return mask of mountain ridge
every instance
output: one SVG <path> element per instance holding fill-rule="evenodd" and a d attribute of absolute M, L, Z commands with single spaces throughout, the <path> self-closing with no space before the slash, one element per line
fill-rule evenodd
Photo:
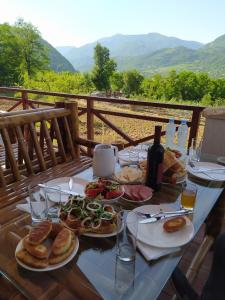
<path fill-rule="evenodd" d="M 93 43 L 89 43 L 80 47 L 64 47 L 62 51 L 62 46 L 60 47 L 56 47 L 56 49 L 62 52 L 65 56 L 72 64 L 75 68 L 81 71 L 90 71 L 93 65 L 93 54 L 94 48 L 97 43 L 100 43 L 108 48 L 109 48 L 111 57 L 119 60 L 120 57 L 127 57 L 148 54 L 160 49 L 165 48 L 173 48 L 176 46 L 187 46 L 194 49 L 201 47 L 203 44 L 198 42 L 179 39 L 175 37 L 168 37 L 164 35 L 157 33 L 147 33 L 149 34 L 133 35 L 129 35 L 117 34 L 110 37 L 106 37 L 99 39 Z"/>

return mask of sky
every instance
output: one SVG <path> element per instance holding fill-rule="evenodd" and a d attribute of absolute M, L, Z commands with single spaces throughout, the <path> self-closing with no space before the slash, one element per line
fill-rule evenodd
<path fill-rule="evenodd" d="M 97 40 L 103 37 L 111 36 L 118 33 L 125 34 L 145 34 L 151 32 L 157 32 L 169 36 L 173 36 L 187 40 L 193 40 L 207 43 L 212 41 L 219 36 L 225 33 L 225 0 L 0 0 L 0 23 L 7 22 L 12 25 L 18 18 L 23 18 L 26 22 L 30 22 L 38 28 L 41 33 L 42 37 L 54 46 L 80 46 Z"/>

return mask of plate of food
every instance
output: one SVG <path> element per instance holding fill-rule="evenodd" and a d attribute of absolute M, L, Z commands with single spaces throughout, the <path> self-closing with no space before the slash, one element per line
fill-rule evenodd
<path fill-rule="evenodd" d="M 111 180 L 105 179 L 100 178 L 98 181 L 88 183 L 85 188 L 85 194 L 88 198 L 102 201 L 104 203 L 112 203 L 118 200 L 124 194 L 124 190 L 122 186 L 117 182 Z"/>
<path fill-rule="evenodd" d="M 181 157 L 181 153 L 179 151 L 175 150 L 171 150 L 170 148 L 166 148 L 164 152 L 163 169 L 163 174 L 162 183 L 167 184 L 177 184 L 182 183 L 185 181 L 186 177 L 186 172 L 185 163 L 178 159 Z M 140 169 L 143 170 L 144 174 L 146 173 L 147 163 L 146 159 L 145 161 L 140 162 L 139 165 Z"/>
<path fill-rule="evenodd" d="M 136 184 L 140 183 L 140 184 L 144 182 L 145 175 L 145 171 L 139 168 L 135 167 L 131 167 L 125 166 L 127 167 L 124 167 L 118 172 L 114 175 L 115 180 L 122 184 Z"/>
<path fill-rule="evenodd" d="M 94 237 L 110 237 L 116 235 L 117 231 L 117 214 L 112 205 L 108 204 L 105 204 L 101 201 L 94 200 L 86 197 L 76 196 L 70 196 L 68 202 L 64 205 L 62 205 L 59 216 L 64 226 L 65 226 L 76 233 L 83 235 Z"/>
<path fill-rule="evenodd" d="M 124 200 L 133 203 L 143 203 L 151 199 L 153 194 L 153 190 L 149 187 L 140 184 L 138 185 L 123 185 L 124 190 L 124 194 L 122 198 Z"/>
<path fill-rule="evenodd" d="M 65 265 L 73 259 L 77 252 L 79 247 L 79 241 L 72 231 L 67 228 L 64 228 L 63 225 L 56 223 L 52 223 L 46 220 L 40 223 L 33 227 L 28 235 L 21 239 L 16 248 L 15 252 L 15 256 L 18 264 L 27 270 L 39 272 L 50 271 L 63 267 Z"/>
<path fill-rule="evenodd" d="M 172 217 L 169 219 L 160 220 L 154 223 L 142 224 L 139 223 L 138 240 L 144 243 L 155 247 L 166 248 L 179 247 L 184 245 L 188 243 L 193 238 L 194 232 L 194 227 L 191 221 L 186 216 Z M 138 212 L 154 214 L 159 213 L 161 209 L 161 211 L 173 211 L 172 207 L 171 209 L 167 208 L 163 205 L 146 205 L 135 208 L 132 212 Z M 133 213 L 128 213 L 128 220 L 133 217 Z M 139 220 L 143 219 L 138 213 L 137 215 Z M 133 229 L 130 226 L 129 230 L 132 232 Z"/>

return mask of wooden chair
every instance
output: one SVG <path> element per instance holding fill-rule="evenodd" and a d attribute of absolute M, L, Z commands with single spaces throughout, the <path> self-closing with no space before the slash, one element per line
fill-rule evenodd
<path fill-rule="evenodd" d="M 45 109 L 26 110 L 17 112 L 8 113 L 0 118 L 0 129 L 4 145 L 7 162 L 4 166 L 0 166 L 0 209 L 10 205 L 22 199 L 26 196 L 27 185 L 31 182 L 35 182 L 46 181 L 56 177 L 70 176 L 83 170 L 91 165 L 91 158 L 80 156 L 80 151 L 78 142 L 79 138 L 78 113 L 77 103 L 72 101 L 67 103 L 57 103 L 55 108 Z M 13 139 L 18 145 L 18 156 L 12 145 L 12 135 L 14 135 Z"/>

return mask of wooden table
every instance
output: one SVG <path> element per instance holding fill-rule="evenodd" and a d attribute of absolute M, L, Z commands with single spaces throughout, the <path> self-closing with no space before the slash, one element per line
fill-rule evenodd
<path fill-rule="evenodd" d="M 107 238 L 100 238 L 80 237 L 80 247 L 78 253 L 72 261 L 62 268 L 54 271 L 41 273 L 28 271 L 18 266 L 14 257 L 15 248 L 19 240 L 27 234 L 31 220 L 27 213 L 14 221 L 2 227 L 0 231 L 0 272 L 10 280 L 13 284 L 19 290 L 29 299 L 86 299 L 107 299 L 111 300 L 118 299 L 156 299 L 182 257 L 183 253 L 188 246 L 187 244 L 182 250 L 177 253 L 169 255 L 156 261 L 147 262 L 141 254 L 137 251 L 134 279 L 134 284 L 130 279 L 131 284 L 122 281 L 126 278 L 130 278 L 132 271 L 128 264 L 117 262 L 116 257 L 116 241 L 115 237 Z M 224 189 L 223 184 L 218 182 L 202 182 L 197 180 L 198 190 L 196 206 L 193 222 L 196 233 L 217 201 Z M 179 207 L 179 197 L 181 190 L 181 186 L 163 185 L 162 190 L 154 195 L 146 204 L 168 203 L 175 208 Z M 92 180 L 92 169 L 90 168 L 76 176 L 89 180 Z M 118 204 L 127 209 L 131 209 L 136 206 L 127 203 L 120 200 Z"/>

